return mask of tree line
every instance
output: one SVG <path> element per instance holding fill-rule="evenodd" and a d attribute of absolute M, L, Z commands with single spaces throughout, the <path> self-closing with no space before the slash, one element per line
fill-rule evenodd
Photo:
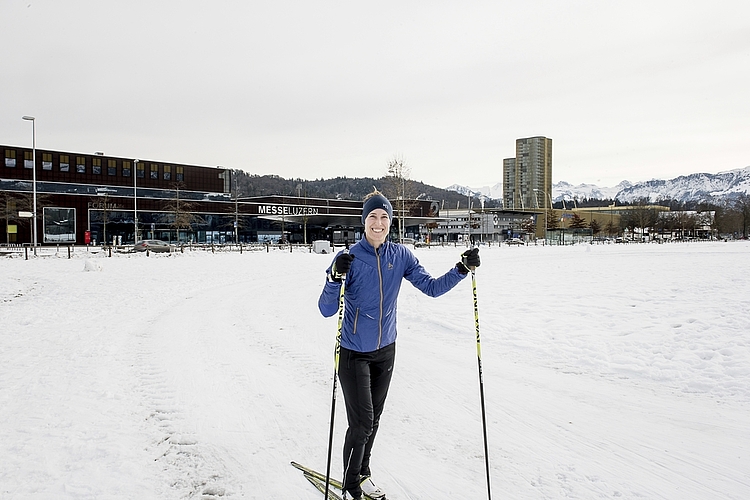
<path fill-rule="evenodd" d="M 395 158 L 388 163 L 387 175 L 378 178 L 368 177 L 355 178 L 345 177 L 338 177 L 327 179 L 320 178 L 312 180 L 306 180 L 299 178 L 286 179 L 276 175 L 261 175 L 249 174 L 241 170 L 232 170 L 233 179 L 240 197 L 250 197 L 276 195 L 331 199 L 361 200 L 375 188 L 382 192 L 391 199 L 397 199 L 405 194 L 405 199 L 414 199 L 435 200 L 452 209 L 466 209 L 468 204 L 467 196 L 410 179 L 408 175 L 408 168 L 402 160 Z M 484 205 L 489 208 L 501 206 L 501 200 L 487 200 Z M 479 206 L 479 198 L 475 195 L 472 199 L 472 206 Z"/>
<path fill-rule="evenodd" d="M 603 225 L 595 220 L 588 222 L 575 212 L 566 227 L 572 229 L 591 229 L 594 236 L 602 234 L 609 236 L 616 236 L 627 230 L 634 234 L 635 230 L 645 229 L 650 233 L 667 233 L 694 234 L 697 229 L 709 226 L 713 235 L 730 235 L 747 239 L 750 228 L 750 195 L 744 193 L 732 198 L 727 198 L 719 202 L 682 202 L 674 200 L 661 200 L 655 204 L 645 198 L 629 203 L 621 203 L 617 206 L 629 206 L 628 210 L 620 211 L 620 225 L 609 222 Z M 547 212 L 547 230 L 560 229 L 560 213 L 553 208 Z M 601 204 L 590 204 L 586 206 L 608 206 L 616 210 L 614 200 L 599 200 Z M 659 210 L 659 206 L 669 208 L 669 211 Z"/>

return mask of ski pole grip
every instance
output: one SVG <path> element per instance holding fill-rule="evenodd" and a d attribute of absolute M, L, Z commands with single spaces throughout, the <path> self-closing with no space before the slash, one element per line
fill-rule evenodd
<path fill-rule="evenodd" d="M 473 247 L 469 250 L 468 250 L 461 255 L 461 262 L 465 268 L 474 273 L 476 269 L 480 263 L 479 255 L 479 251 L 477 247 Z"/>
<path fill-rule="evenodd" d="M 349 247 L 348 242 L 347 240 L 346 244 L 343 254 L 349 254 Z M 341 276 L 342 284 L 346 279 L 346 275 L 347 273 L 343 273 Z M 348 272 L 348 270 L 346 271 Z"/>

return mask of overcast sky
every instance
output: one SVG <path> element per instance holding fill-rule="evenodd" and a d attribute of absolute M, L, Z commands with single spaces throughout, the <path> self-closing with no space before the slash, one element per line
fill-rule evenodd
<path fill-rule="evenodd" d="M 31 125 L 20 116 L 36 116 L 38 148 L 120 156 L 171 162 L 237 168 L 253 173 L 306 179 L 384 175 L 390 158 L 402 158 L 411 169 L 411 178 L 441 187 L 456 183 L 476 187 L 501 182 L 503 158 L 515 156 L 515 139 L 540 135 L 553 138 L 553 180 L 610 187 L 623 180 L 665 179 L 697 172 L 713 173 L 750 166 L 750 3 L 746 0 L 676 1 L 642 0 L 392 1 L 122 0 L 0 0 L 0 144 L 31 146 Z"/>

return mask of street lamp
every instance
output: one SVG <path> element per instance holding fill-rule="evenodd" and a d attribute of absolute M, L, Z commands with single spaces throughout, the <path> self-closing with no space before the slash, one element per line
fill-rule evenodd
<path fill-rule="evenodd" d="M 467 198 L 468 196 L 467 203 L 467 214 L 468 224 L 467 228 L 468 228 L 467 234 L 468 242 L 471 246 L 471 222 L 472 224 L 471 217 L 471 199 L 472 191 L 468 189 Z"/>
<path fill-rule="evenodd" d="M 37 255 L 37 191 L 36 178 L 35 133 L 35 117 L 31 116 L 23 116 L 22 119 L 32 122 L 32 160 L 33 194 L 33 210 L 32 214 L 33 238 L 32 237 L 34 255 Z"/>
<path fill-rule="evenodd" d="M 545 219 L 545 227 L 544 225 L 545 233 L 545 243 L 546 245 L 547 237 L 547 227 L 548 229 L 547 221 L 547 217 L 548 209 L 544 209 Z M 532 189 L 535 193 L 535 197 L 537 201 L 537 207 L 538 205 L 538 201 L 537 194 L 540 190 L 543 194 L 547 195 L 546 191 L 536 188 Z M 545 197 L 544 201 L 543 205 L 546 205 L 546 199 Z M 551 196 L 550 198 L 550 203 L 551 201 Z"/>
<path fill-rule="evenodd" d="M 234 196 L 235 200 L 234 221 L 233 226 L 234 224 L 234 238 L 235 244 L 239 245 L 238 234 L 238 200 L 239 194 L 237 176 L 237 171 L 232 172 L 234 183 Z"/>
<path fill-rule="evenodd" d="M 134 180 L 134 245 L 138 243 L 138 227 L 137 204 L 137 179 L 138 165 L 139 161 L 138 159 L 134 159 L 133 169 L 132 173 Z"/>

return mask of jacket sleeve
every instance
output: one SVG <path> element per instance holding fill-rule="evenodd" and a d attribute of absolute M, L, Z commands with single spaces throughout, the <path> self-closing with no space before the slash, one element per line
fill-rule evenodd
<path fill-rule="evenodd" d="M 318 306 L 321 313 L 324 317 L 329 317 L 335 315 L 338 311 L 339 303 L 338 305 L 341 283 L 331 283 L 326 280 L 326 283 L 318 301 Z"/>
<path fill-rule="evenodd" d="M 331 282 L 327 278 L 325 284 L 318 301 L 318 307 L 321 313 L 325 317 L 329 317 L 334 315 L 338 312 L 339 302 L 339 298 L 341 283 Z M 330 274 L 333 263 L 333 261 L 326 271 L 326 275 Z"/>
<path fill-rule="evenodd" d="M 418 289 L 427 295 L 433 297 L 437 297 L 442 295 L 449 291 L 467 276 L 460 273 L 455 266 L 443 275 L 437 278 L 433 278 L 418 261 L 416 257 L 408 250 L 405 253 L 412 258 L 406 269 L 404 277 Z"/>

